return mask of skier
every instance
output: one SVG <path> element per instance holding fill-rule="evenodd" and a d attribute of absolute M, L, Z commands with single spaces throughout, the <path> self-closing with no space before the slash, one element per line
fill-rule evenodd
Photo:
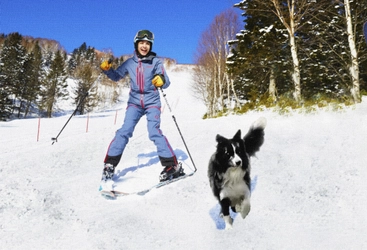
<path fill-rule="evenodd" d="M 162 61 L 156 57 L 156 53 L 152 52 L 152 48 L 154 40 L 154 34 L 148 30 L 139 30 L 134 38 L 134 55 L 119 66 L 116 70 L 112 69 L 110 61 L 103 61 L 100 66 L 102 70 L 111 80 L 116 81 L 120 80 L 128 74 L 130 77 L 130 92 L 124 121 L 122 127 L 116 131 L 115 137 L 110 144 L 105 158 L 100 190 L 109 191 L 113 191 L 113 177 L 115 169 L 120 161 L 124 150 L 129 140 L 132 136 L 135 126 L 143 115 L 146 115 L 149 138 L 155 144 L 160 161 L 164 168 L 159 177 L 161 182 L 167 180 L 183 175 L 183 169 L 180 162 L 178 163 L 174 152 L 168 141 L 160 129 L 161 104 L 159 92 L 157 88 L 166 88 L 170 86 L 170 81 L 165 71 Z"/>

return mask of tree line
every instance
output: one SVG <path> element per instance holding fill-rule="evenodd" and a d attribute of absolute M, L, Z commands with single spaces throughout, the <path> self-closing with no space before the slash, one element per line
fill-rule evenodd
<path fill-rule="evenodd" d="M 333 103 L 353 104 L 361 102 L 361 95 L 365 94 L 367 89 L 367 54 L 362 27 L 367 18 L 367 1 L 361 0 L 243 0 L 230 9 L 216 16 L 209 28 L 203 33 L 198 46 L 196 60 L 195 89 L 203 100 L 207 107 L 207 117 L 215 117 L 226 111 L 244 112 L 250 109 L 275 106 L 295 108 L 314 105 L 323 106 Z M 243 21 L 240 25 L 236 11 L 241 10 Z"/>
<path fill-rule="evenodd" d="M 100 71 L 98 67 L 102 56 L 107 56 L 103 53 L 98 53 L 93 47 L 87 46 L 85 42 L 78 48 L 68 55 L 57 41 L 42 39 L 35 39 L 31 37 L 24 37 L 20 34 L 16 32 L 6 35 L 0 33 L 0 120 L 6 120 L 11 117 L 18 118 L 22 118 L 26 117 L 31 113 L 35 113 L 42 117 L 51 117 L 58 109 L 58 103 L 63 100 L 70 98 L 70 93 L 73 93 L 73 97 L 74 104 L 79 104 L 77 114 L 83 114 L 90 111 L 100 103 L 109 98 L 105 96 L 97 94 L 97 88 L 99 84 L 95 84 Z M 113 103 L 118 99 L 116 84 L 112 82 L 102 75 L 99 83 L 113 86 L 114 90 L 111 98 Z M 68 78 L 76 81 L 76 86 L 70 91 L 68 82 Z M 114 64 L 118 64 L 123 61 L 123 57 L 119 58 L 114 58 Z"/>
<path fill-rule="evenodd" d="M 264 107 L 278 107 L 282 109 L 305 107 L 324 106 L 335 103 L 348 105 L 361 102 L 361 97 L 367 91 L 367 47 L 364 41 L 362 27 L 367 15 L 367 0 L 242 0 L 232 8 L 219 14 L 200 38 L 195 57 L 194 82 L 193 89 L 198 98 L 202 99 L 207 108 L 206 117 L 215 117 L 227 112 L 243 112 Z M 84 114 L 107 100 L 116 101 L 119 95 L 116 83 L 110 81 L 103 75 L 100 83 L 113 87 L 113 92 L 97 91 L 101 84 L 94 84 L 98 78 L 101 58 L 106 55 L 83 43 L 68 56 L 57 41 L 24 37 L 17 33 L 7 35 L 0 33 L 0 119 L 5 120 L 11 117 L 25 117 L 31 112 L 38 112 L 38 116 L 51 117 L 56 110 L 58 102 L 69 97 L 68 79 L 72 79 L 77 85 L 73 90 L 74 104 L 84 101 L 79 107 L 78 114 Z M 113 58 L 115 67 L 123 61 L 125 57 Z M 235 10 L 242 11 L 242 22 Z"/>

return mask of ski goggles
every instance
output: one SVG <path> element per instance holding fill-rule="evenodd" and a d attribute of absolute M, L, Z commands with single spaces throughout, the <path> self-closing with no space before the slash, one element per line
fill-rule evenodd
<path fill-rule="evenodd" d="M 150 40 L 154 40 L 154 34 L 148 30 L 140 30 L 136 35 L 136 40 L 138 40 L 146 38 Z"/>

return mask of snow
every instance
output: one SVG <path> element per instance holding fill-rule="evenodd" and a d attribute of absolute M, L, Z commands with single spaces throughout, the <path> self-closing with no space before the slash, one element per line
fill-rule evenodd
<path fill-rule="evenodd" d="M 193 176 L 152 191 L 144 196 L 137 195 L 122 197 L 114 201 L 106 200 L 99 195 L 98 188 L 105 154 L 110 141 L 123 120 L 125 101 L 114 109 L 89 114 L 88 129 L 86 133 L 87 116 L 73 117 L 55 144 L 51 145 L 51 138 L 56 136 L 70 115 L 49 119 L 29 119 L 0 123 L 1 152 L 0 159 L 0 243 L 1 249 L 225 249 L 367 249 L 367 217 L 365 212 L 367 207 L 367 127 L 367 99 L 357 105 L 340 111 L 322 110 L 309 114 L 294 112 L 288 115 L 281 115 L 270 110 L 205 120 L 201 119 L 206 109 L 204 105 L 193 97 L 191 87 L 193 82 L 190 70 L 172 68 L 168 72 L 173 83 L 165 92 L 178 124 L 198 169 L 197 173 Z M 231 138 L 239 128 L 245 133 L 258 117 L 266 117 L 265 143 L 252 162 L 252 208 L 246 219 L 235 216 L 233 230 L 223 230 L 223 221 L 218 217 L 219 207 L 211 192 L 206 174 L 208 161 L 215 148 L 215 137 L 217 133 Z M 126 149 L 116 174 L 116 183 L 120 189 L 157 182 L 161 168 L 158 163 L 154 145 L 148 138 L 144 116 Z M 186 151 L 168 108 L 165 104 L 162 120 L 162 129 L 189 173 L 190 163 Z M 40 120 L 39 142 L 37 140 L 37 129 Z M 126 100 L 127 94 L 125 89 L 121 99 Z"/>
<path fill-rule="evenodd" d="M 261 33 L 263 32 L 268 33 L 272 30 L 273 26 L 274 25 L 270 25 L 269 27 L 262 28 L 258 31 Z"/>

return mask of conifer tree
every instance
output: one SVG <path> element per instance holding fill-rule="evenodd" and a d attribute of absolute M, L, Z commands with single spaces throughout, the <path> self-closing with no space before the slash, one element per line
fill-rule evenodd
<path fill-rule="evenodd" d="M 85 42 L 81 45 L 81 46 L 73 51 L 69 60 L 68 61 L 68 70 L 71 75 L 73 75 L 74 72 L 78 65 L 81 65 L 85 63 L 86 61 L 90 63 L 94 63 L 96 56 L 94 50 L 94 48 L 87 46 Z"/>
<path fill-rule="evenodd" d="M 27 91 L 25 96 L 26 102 L 24 114 L 24 116 L 27 116 L 28 112 L 29 112 L 32 105 L 36 105 L 37 104 L 37 100 L 40 94 L 41 85 L 43 80 L 44 74 L 41 49 L 37 41 L 32 51 L 29 55 L 31 59 L 28 65 L 27 71 L 28 77 L 28 81 L 27 85 L 28 85 Z"/>
<path fill-rule="evenodd" d="M 45 80 L 45 82 L 43 86 L 41 107 L 46 111 L 46 116 L 50 118 L 55 109 L 57 102 L 62 99 L 67 99 L 68 95 L 67 86 L 68 86 L 66 81 L 67 77 L 65 58 L 62 54 L 62 52 L 58 50 L 55 54 L 50 66 L 50 68 Z"/>
<path fill-rule="evenodd" d="M 85 65 L 78 66 L 76 72 L 75 71 L 77 85 L 74 91 L 76 95 L 74 102 L 78 107 L 77 113 L 82 115 L 93 110 L 93 109 L 98 103 L 97 89 L 97 85 L 94 84 L 97 78 L 94 70 L 93 69 L 93 65 L 89 64 L 83 64 Z"/>
<path fill-rule="evenodd" d="M 302 99 L 310 99 L 317 98 L 318 94 L 344 89 L 338 82 L 343 81 L 348 75 L 348 69 L 342 65 L 340 58 L 348 57 L 349 53 L 345 51 L 346 46 L 345 33 L 337 30 L 344 25 L 341 16 L 335 13 L 335 1 L 331 0 L 309 1 L 302 0 L 298 1 L 284 0 L 244 0 L 234 6 L 245 11 L 245 28 L 234 42 L 238 44 L 233 57 L 234 65 L 239 67 L 245 75 L 239 79 L 250 83 L 264 78 L 262 76 L 275 76 L 278 94 L 288 96 L 292 89 L 299 104 L 301 90 L 302 88 Z M 262 71 L 263 75 L 255 74 Z M 255 71 L 251 72 L 252 67 Z"/>
<path fill-rule="evenodd" d="M 21 100 L 25 82 L 23 71 L 24 71 L 24 65 L 26 58 L 26 53 L 25 49 L 22 44 L 22 36 L 18 33 L 11 33 L 6 37 L 1 53 L 1 58 L 2 62 L 1 69 L 1 82 L 5 89 L 4 90 L 12 100 L 12 112 L 13 114 L 15 109 L 18 109 L 18 115 L 20 111 Z"/>
<path fill-rule="evenodd" d="M 287 44 L 286 38 L 284 35 L 285 31 L 275 16 L 269 12 L 270 2 L 267 7 L 264 1 L 260 7 L 256 0 L 247 0 L 235 5 L 236 7 L 246 11 L 243 14 L 245 21 L 244 29 L 237 34 L 237 39 L 229 42 L 233 47 L 233 54 L 228 60 L 231 72 L 236 75 L 235 86 L 239 96 L 250 104 L 257 101 L 262 98 L 269 98 L 274 102 L 277 98 L 277 94 L 283 94 L 289 91 L 291 84 L 288 75 L 290 52 L 286 50 Z"/>
<path fill-rule="evenodd" d="M 10 118 L 11 114 L 12 106 L 12 102 L 10 98 L 8 97 L 11 95 L 11 91 L 10 87 L 8 83 L 8 76 L 5 74 L 6 70 L 4 70 L 5 64 L 4 58 L 6 58 L 6 54 L 4 51 L 8 50 L 7 49 L 4 45 L 5 38 L 4 34 L 1 34 L 0 39 L 1 37 L 1 42 L 0 46 L 1 50 L 0 57 L 0 121 L 5 121 Z"/>
<path fill-rule="evenodd" d="M 25 112 L 26 106 L 29 100 L 28 98 L 31 96 L 31 92 L 33 91 L 30 87 L 31 82 L 30 81 L 31 77 L 32 79 L 33 69 L 32 71 L 33 58 L 31 54 L 27 54 L 24 59 L 23 66 L 23 68 L 21 72 L 19 72 L 19 76 L 20 84 L 17 93 L 18 105 L 18 109 L 17 118 L 21 118 L 21 112 Z"/>
<path fill-rule="evenodd" d="M 8 84 L 7 83 L 5 75 L 2 72 L 2 66 L 3 64 L 1 56 L 0 57 L 0 121 L 5 121 L 10 118 L 12 109 L 12 102 L 10 98 L 9 97 L 11 92 Z"/>
<path fill-rule="evenodd" d="M 69 62 L 69 68 L 72 64 L 72 75 L 76 81 L 77 85 L 73 92 L 77 95 L 75 96 L 74 103 L 79 106 L 77 111 L 80 115 L 90 111 L 97 105 L 98 101 L 98 96 L 96 92 L 97 88 L 97 85 L 94 85 L 99 69 L 97 70 L 98 67 L 95 67 L 96 55 L 93 48 L 86 45 L 84 42 L 78 49 L 74 50 L 70 61 L 73 61 L 71 65 Z"/>

